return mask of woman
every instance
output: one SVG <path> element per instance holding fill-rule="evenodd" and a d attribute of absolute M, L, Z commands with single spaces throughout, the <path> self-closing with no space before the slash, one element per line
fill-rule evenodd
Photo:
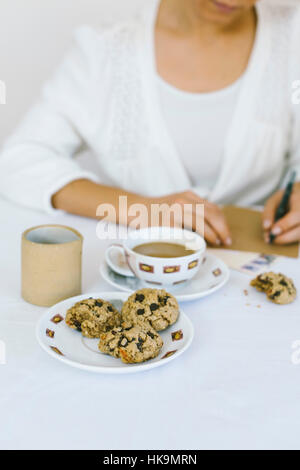
<path fill-rule="evenodd" d="M 6 143 L 0 159 L 0 191 L 10 199 L 31 207 L 52 211 L 58 209 L 85 216 L 95 217 L 97 205 L 108 202 L 118 208 L 120 195 L 128 196 L 128 204 L 141 203 L 149 207 L 152 203 L 191 204 L 194 212 L 197 203 L 205 202 L 205 237 L 212 245 L 231 244 L 230 232 L 218 204 L 234 203 L 248 205 L 266 203 L 263 220 L 266 241 L 272 231 L 279 245 L 300 240 L 300 183 L 295 184 L 289 214 L 278 223 L 274 223 L 274 213 L 283 192 L 277 190 L 287 170 L 297 169 L 300 182 L 300 107 L 292 104 L 292 83 L 300 77 L 300 12 L 298 7 L 283 7 L 253 0 L 154 0 L 141 18 L 97 32 L 85 27 L 77 33 L 77 44 L 54 77 L 44 89 L 42 101 L 33 108 L 18 130 Z M 72 156 L 85 144 L 96 153 L 100 176 L 82 170 Z M 127 214 L 122 213 L 118 222 L 122 222 Z"/>

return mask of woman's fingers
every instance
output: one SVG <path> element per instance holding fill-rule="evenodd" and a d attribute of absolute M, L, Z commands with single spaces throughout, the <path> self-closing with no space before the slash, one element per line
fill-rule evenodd
<path fill-rule="evenodd" d="M 231 246 L 232 242 L 230 231 L 225 218 L 223 214 L 220 209 L 216 206 L 212 204 L 204 204 L 204 238 L 208 240 L 212 244 L 217 246 L 224 245 Z M 194 205 L 194 216 L 196 213 L 196 209 Z M 195 218 L 194 220 L 193 226 L 195 229 Z"/>
<path fill-rule="evenodd" d="M 221 245 L 221 241 L 218 235 L 212 227 L 206 222 L 204 224 L 204 237 L 207 242 L 211 245 L 215 246 L 219 246 Z"/>
<path fill-rule="evenodd" d="M 229 246 L 232 244 L 231 234 L 224 215 L 218 206 L 208 201 L 203 200 L 191 191 L 186 191 L 185 196 L 188 200 L 192 201 L 197 204 L 204 204 L 204 216 L 208 223 L 210 227 L 210 229 L 214 231 L 217 236 L 216 241 L 213 243 L 217 245 L 223 244 Z"/>
<path fill-rule="evenodd" d="M 276 237 L 280 235 L 290 231 L 292 229 L 300 225 L 300 208 L 299 211 L 292 211 L 290 212 L 285 216 L 276 222 L 272 228 L 271 233 Z"/>
<path fill-rule="evenodd" d="M 265 231 L 265 240 L 268 244 L 270 240 L 270 234 L 274 235 L 275 237 L 274 243 L 279 244 L 286 244 L 295 242 L 300 240 L 300 232 L 299 234 L 300 226 L 300 183 L 296 183 L 294 186 L 293 192 L 290 199 L 290 212 L 276 222 L 275 217 L 276 211 L 282 199 L 283 194 L 283 190 L 277 192 L 267 201 L 263 214 L 263 227 Z"/>
<path fill-rule="evenodd" d="M 210 245 L 219 246 L 223 243 L 217 231 L 210 224 L 206 217 L 203 219 L 201 219 L 201 223 L 199 223 L 199 215 L 196 209 L 196 205 L 191 205 L 192 210 L 185 211 L 184 218 L 184 228 L 188 228 L 198 232 Z"/>
<path fill-rule="evenodd" d="M 225 217 L 219 208 L 216 206 L 211 209 L 207 209 L 205 212 L 205 218 L 208 222 L 210 226 L 218 236 L 220 242 L 219 244 L 230 246 L 232 242 L 230 231 L 227 223 Z"/>
<path fill-rule="evenodd" d="M 197 230 L 209 243 L 215 246 L 225 245 L 230 246 L 232 242 L 229 228 L 223 213 L 218 206 L 208 201 L 202 199 L 191 191 L 186 191 L 186 192 L 162 198 L 159 202 L 171 205 L 175 203 L 180 205 L 182 208 L 181 218 L 185 228 L 189 228 L 195 231 Z M 199 209 L 199 205 L 203 205 L 204 213 Z M 179 222 L 179 216 L 176 220 L 177 225 Z"/>
<path fill-rule="evenodd" d="M 300 225 L 297 226 L 281 235 L 277 236 L 275 240 L 274 239 L 274 243 L 280 245 L 284 245 L 294 243 L 300 240 Z"/>
<path fill-rule="evenodd" d="M 283 195 L 283 191 L 278 191 L 268 200 L 266 204 L 264 209 L 262 218 L 263 222 L 263 226 L 264 230 L 269 231 L 272 227 L 274 223 L 276 210 L 281 200 Z"/>
<path fill-rule="evenodd" d="M 222 244 L 229 246 L 233 243 L 232 242 L 230 231 L 224 215 L 218 206 L 209 202 L 204 202 L 204 217 L 206 224 L 205 229 L 209 232 L 209 236 L 211 239 L 211 230 L 214 234 L 213 244 L 218 246 Z"/>

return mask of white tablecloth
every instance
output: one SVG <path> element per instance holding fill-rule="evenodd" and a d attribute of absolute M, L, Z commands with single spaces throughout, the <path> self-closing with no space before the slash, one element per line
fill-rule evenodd
<path fill-rule="evenodd" d="M 107 243 L 96 238 L 96 221 L 66 215 L 49 216 L 29 211 L 0 200 L 0 254 L 0 340 L 5 342 L 7 350 L 7 364 L 0 366 L 0 448 L 7 449 L 186 449 L 225 449 L 300 448 L 299 437 L 300 408 L 299 404 L 300 366 L 294 365 L 291 360 L 293 342 L 300 339 L 300 317 L 299 300 L 289 306 L 280 307 L 266 301 L 263 295 L 250 288 L 248 298 L 242 293 L 250 281 L 247 276 L 233 271 L 229 284 L 213 296 L 182 305 L 195 327 L 195 339 L 190 349 L 176 361 L 148 372 L 126 376 L 101 376 L 70 368 L 47 355 L 39 346 L 35 338 L 35 324 L 45 309 L 26 304 L 20 297 L 20 237 L 23 230 L 31 226 L 46 223 L 59 223 L 73 226 L 85 236 L 83 256 L 83 293 L 112 290 L 99 276 L 98 269 Z M 299 260 L 286 260 L 280 262 L 277 268 L 294 278 L 300 289 Z"/>

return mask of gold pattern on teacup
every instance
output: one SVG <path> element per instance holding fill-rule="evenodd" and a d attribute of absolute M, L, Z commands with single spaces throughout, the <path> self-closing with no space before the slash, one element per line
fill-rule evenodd
<path fill-rule="evenodd" d="M 192 269 L 196 268 L 198 266 L 199 260 L 195 260 L 193 261 L 188 264 L 188 268 L 189 270 Z"/>
<path fill-rule="evenodd" d="M 51 338 L 54 338 L 55 334 L 56 333 L 52 330 L 48 329 L 46 329 L 46 335 Z"/>
<path fill-rule="evenodd" d="M 178 330 L 178 331 L 171 333 L 172 339 L 172 341 L 179 341 L 179 340 L 183 339 L 183 332 L 182 330 Z"/>
<path fill-rule="evenodd" d="M 176 350 L 172 350 L 174 351 L 170 351 L 165 354 L 161 359 L 164 359 L 170 357 L 176 353 L 178 351 Z"/>
<path fill-rule="evenodd" d="M 51 346 L 49 347 L 57 354 L 61 356 L 65 356 L 64 355 L 57 347 Z"/>
<path fill-rule="evenodd" d="M 150 273 L 154 273 L 154 266 L 149 265 L 142 263 L 140 263 L 139 266 L 140 270 L 146 272 Z"/>
<path fill-rule="evenodd" d="M 163 268 L 163 272 L 167 274 L 170 273 L 175 273 L 180 271 L 181 267 L 182 266 L 176 265 L 178 266 L 166 266 Z"/>
<path fill-rule="evenodd" d="M 63 317 L 60 315 L 58 314 L 54 316 L 51 320 L 53 323 L 57 324 L 61 322 L 62 320 L 63 322 Z"/>
<path fill-rule="evenodd" d="M 222 273 L 221 269 L 218 268 L 213 271 L 213 275 L 216 277 L 220 276 Z"/>

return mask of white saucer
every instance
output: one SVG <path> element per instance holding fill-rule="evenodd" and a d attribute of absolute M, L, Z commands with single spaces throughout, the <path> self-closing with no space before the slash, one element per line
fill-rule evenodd
<path fill-rule="evenodd" d="M 166 290 L 175 295 L 178 301 L 183 302 L 193 300 L 207 296 L 215 292 L 224 286 L 228 281 L 231 273 L 225 263 L 214 255 L 207 253 L 205 256 L 205 261 L 194 278 L 188 282 L 175 286 L 167 286 Z M 124 276 L 121 275 L 112 270 L 104 261 L 100 267 L 100 273 L 106 282 L 120 290 L 127 292 L 133 292 L 144 287 L 149 287 L 158 288 L 160 287 L 150 284 L 146 284 L 136 278 Z"/>
<path fill-rule="evenodd" d="M 134 373 L 147 370 L 158 367 L 178 358 L 190 345 L 193 339 L 194 333 L 193 325 L 186 315 L 181 311 L 178 319 L 176 323 L 160 333 L 164 343 L 163 347 L 158 357 L 141 364 L 124 364 L 120 360 L 104 354 L 98 350 L 98 345 L 99 339 L 92 339 L 84 338 L 81 333 L 68 327 L 65 322 L 65 315 L 67 310 L 78 301 L 91 297 L 96 298 L 100 298 L 110 301 L 116 308 L 120 310 L 124 301 L 128 298 L 128 295 L 120 292 L 99 292 L 101 293 L 86 294 L 68 299 L 57 304 L 49 309 L 42 317 L 38 323 L 36 330 L 37 339 L 41 347 L 53 358 L 73 367 L 97 373 L 114 374 L 125 374 Z"/>

